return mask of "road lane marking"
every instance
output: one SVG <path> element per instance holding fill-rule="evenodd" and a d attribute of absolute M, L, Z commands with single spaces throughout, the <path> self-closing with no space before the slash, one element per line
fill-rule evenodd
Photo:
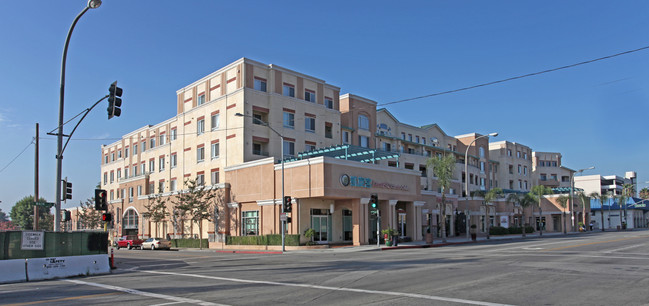
<path fill-rule="evenodd" d="M 633 245 L 616 249 L 604 251 L 604 253 L 611 253 L 625 250 L 639 247 L 646 246 L 646 244 L 635 244 L 637 245 Z"/>
<path fill-rule="evenodd" d="M 405 297 L 441 301 L 476 305 L 495 306 L 510 306 L 506 304 L 494 303 L 461 299 L 410 293 L 371 290 L 348 288 L 323 286 L 317 285 L 290 283 L 286 283 L 269 281 L 251 280 L 230 278 L 192 274 L 170 272 L 141 270 L 140 272 L 155 274 L 172 275 L 217 280 L 233 282 L 270 285 L 278 286 L 297 287 L 315 289 L 361 293 L 388 295 L 390 296 Z"/>
<path fill-rule="evenodd" d="M 547 251 L 561 250 L 563 249 L 579 247 L 584 246 L 600 244 L 614 242 L 624 241 L 628 240 L 646 238 L 646 236 L 641 236 L 639 237 L 624 238 L 618 239 L 610 240 L 594 242 L 567 246 L 555 248 L 544 250 Z"/>
<path fill-rule="evenodd" d="M 73 300 L 92 298 L 108 296 L 108 295 L 112 295 L 121 294 L 118 292 L 112 292 L 108 293 L 98 294 L 79 296 L 54 299 L 29 302 L 22 303 L 8 304 L 5 306 L 15 306 L 32 305 L 57 302 Z"/>
<path fill-rule="evenodd" d="M 201 305 L 209 306 L 216 305 L 225 305 L 193 299 L 179 297 L 147 292 L 134 289 L 120 287 L 116 286 L 108 285 L 97 283 L 88 282 L 77 280 L 65 280 L 65 281 L 83 285 L 86 285 L 98 287 L 110 290 L 113 290 L 127 293 L 132 294 L 155 298 L 168 300 L 181 303 L 187 303 Z"/>

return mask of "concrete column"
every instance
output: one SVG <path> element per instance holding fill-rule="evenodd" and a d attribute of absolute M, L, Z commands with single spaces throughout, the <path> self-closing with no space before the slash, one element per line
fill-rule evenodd
<path fill-rule="evenodd" d="M 414 230 L 413 240 L 423 240 L 422 230 L 423 226 L 423 216 L 422 209 L 426 202 L 422 201 L 415 201 L 414 203 L 413 201 L 414 213 L 414 218 L 415 222 L 414 227 L 415 232 Z"/>
<path fill-rule="evenodd" d="M 361 245 L 368 244 L 368 226 L 369 218 L 368 205 L 370 198 L 362 198 L 360 199 L 355 199 L 351 200 L 352 202 L 353 241 L 353 245 L 357 246 Z"/>
<path fill-rule="evenodd" d="M 388 200 L 389 206 L 388 210 L 389 212 L 388 216 L 387 223 L 384 227 L 385 228 L 392 228 L 397 229 L 397 220 L 396 209 L 396 205 L 398 202 L 398 200 Z"/>

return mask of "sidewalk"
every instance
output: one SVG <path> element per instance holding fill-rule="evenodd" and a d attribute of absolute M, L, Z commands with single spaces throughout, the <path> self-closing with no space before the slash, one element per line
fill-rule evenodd
<path fill-rule="evenodd" d="M 426 244 L 425 241 L 400 242 L 397 246 L 391 246 L 389 247 L 382 245 L 380 250 L 408 249 L 406 248 L 418 248 L 439 247 L 453 245 L 475 243 L 482 243 L 492 241 L 515 240 L 530 239 L 534 239 L 546 237 L 564 236 L 563 232 L 550 232 L 548 233 L 544 232 L 542 236 L 537 232 L 527 234 L 523 239 L 522 234 L 508 235 L 491 235 L 488 239 L 485 233 L 476 237 L 476 241 L 472 241 L 471 238 L 467 239 L 466 235 L 451 237 L 447 237 L 446 242 L 443 242 L 441 238 L 434 238 L 433 244 Z M 566 235 L 585 234 L 578 232 L 568 232 Z"/>

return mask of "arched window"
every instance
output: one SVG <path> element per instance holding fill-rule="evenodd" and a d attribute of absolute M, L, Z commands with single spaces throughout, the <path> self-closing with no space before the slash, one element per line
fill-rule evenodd
<path fill-rule="evenodd" d="M 484 147 L 480 147 L 479 150 L 479 156 L 482 158 L 486 157 L 485 156 L 485 152 Z"/>
<path fill-rule="evenodd" d="M 138 229 L 138 216 L 137 212 L 133 209 L 131 208 L 126 211 L 123 220 L 123 225 L 124 229 Z"/>
<path fill-rule="evenodd" d="M 359 115 L 358 118 L 358 128 L 361 129 L 365 130 L 369 130 L 369 120 L 367 116 L 363 115 Z"/>

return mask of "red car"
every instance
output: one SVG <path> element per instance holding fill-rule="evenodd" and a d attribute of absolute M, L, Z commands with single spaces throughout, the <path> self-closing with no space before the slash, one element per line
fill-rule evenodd
<path fill-rule="evenodd" d="M 134 235 L 129 235 L 127 236 L 123 236 L 118 239 L 117 244 L 117 249 L 124 248 L 130 249 L 135 248 L 141 248 L 144 241 L 144 240 L 136 238 L 138 237 Z"/>

